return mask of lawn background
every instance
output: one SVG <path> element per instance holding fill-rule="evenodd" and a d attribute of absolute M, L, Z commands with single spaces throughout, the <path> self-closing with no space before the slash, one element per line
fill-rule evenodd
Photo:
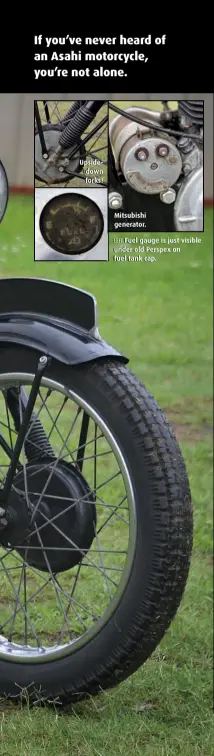
<path fill-rule="evenodd" d="M 123 754 L 153 756 L 207 756 L 212 753 L 212 683 L 211 660 L 212 620 L 212 348 L 212 214 L 208 209 L 205 216 L 205 233 L 197 235 L 203 240 L 201 244 L 183 246 L 180 254 L 162 254 L 154 264 L 85 262 L 84 266 L 74 262 L 33 262 L 33 198 L 12 198 L 0 229 L 0 277 L 27 276 L 50 278 L 87 289 L 97 297 L 99 326 L 102 337 L 129 355 L 131 368 L 153 393 L 173 425 L 187 465 L 193 497 L 195 522 L 194 549 L 190 575 L 184 599 L 170 630 L 150 660 L 133 677 L 116 689 L 60 714 L 59 710 L 18 708 L 4 701 L 0 705 L 0 756 L 34 756 L 45 755 L 102 756 Z"/>

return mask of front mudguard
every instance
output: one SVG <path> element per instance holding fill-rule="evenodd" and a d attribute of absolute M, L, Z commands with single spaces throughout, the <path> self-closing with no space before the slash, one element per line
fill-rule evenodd
<path fill-rule="evenodd" d="M 67 365 L 76 365 L 103 358 L 109 358 L 117 360 L 126 364 L 129 360 L 126 356 L 120 353 L 100 337 L 97 324 L 97 310 L 95 298 L 89 293 L 71 286 L 44 279 L 25 278 L 17 279 L 1 279 L 0 284 L 0 362 L 2 349 L 6 345 L 19 345 L 32 348 L 41 354 L 45 354 Z"/>

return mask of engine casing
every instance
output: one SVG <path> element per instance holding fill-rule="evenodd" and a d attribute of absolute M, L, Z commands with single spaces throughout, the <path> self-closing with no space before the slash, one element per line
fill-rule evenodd
<path fill-rule="evenodd" d="M 179 151 L 177 148 L 175 139 L 162 132 L 158 133 L 158 124 L 160 124 L 160 114 L 159 112 L 137 107 L 131 107 L 126 109 L 127 114 L 133 114 L 133 117 L 142 118 L 150 123 L 154 124 L 155 134 L 150 126 L 138 125 L 122 116 L 119 116 L 114 119 L 110 127 L 110 137 L 115 157 L 117 169 L 121 171 L 125 180 L 132 188 L 138 192 L 149 195 L 158 194 L 172 186 L 176 183 L 180 175 L 182 168 L 182 162 Z"/>
<path fill-rule="evenodd" d="M 204 204 L 203 197 L 203 165 L 193 171 L 182 183 L 178 192 L 174 208 L 174 221 L 176 230 L 183 231 L 203 231 L 203 208 Z"/>

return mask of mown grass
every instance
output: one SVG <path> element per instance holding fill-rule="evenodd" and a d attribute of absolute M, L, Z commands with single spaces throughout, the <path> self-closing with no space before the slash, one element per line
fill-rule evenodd
<path fill-rule="evenodd" d="M 99 325 L 102 336 L 130 356 L 130 367 L 153 393 L 173 424 L 187 465 L 193 497 L 195 526 L 192 565 L 184 598 L 172 626 L 153 656 L 134 676 L 114 690 L 64 711 L 15 706 L 3 700 L 0 707 L 0 755 L 17 756 L 22 752 L 24 756 L 54 755 L 67 756 L 102 756 L 124 754 L 143 754 L 151 756 L 211 756 L 213 740 L 212 681 L 212 415 L 212 214 L 207 210 L 205 218 L 205 234 L 198 234 L 202 244 L 183 245 L 180 253 L 161 255 L 155 264 L 116 263 L 111 260 L 108 265 L 86 263 L 78 268 L 78 263 L 33 263 L 32 200 L 11 199 L 6 216 L 0 228 L 0 276 L 35 276 L 63 281 L 92 291 L 98 301 Z"/>

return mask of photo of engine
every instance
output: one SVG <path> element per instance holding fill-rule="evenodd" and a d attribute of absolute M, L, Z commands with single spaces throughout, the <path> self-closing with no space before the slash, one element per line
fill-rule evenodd
<path fill-rule="evenodd" d="M 113 102 L 109 103 L 110 112 L 109 125 L 109 215 L 110 230 L 114 230 L 114 215 L 122 217 L 142 211 L 146 217 L 145 230 L 154 231 L 203 231 L 203 142 L 204 104 L 202 100 L 179 100 L 169 105 L 168 101 L 151 102 L 151 108 L 143 107 L 143 101 L 138 106 L 127 103 L 127 108 L 120 107 Z"/>

